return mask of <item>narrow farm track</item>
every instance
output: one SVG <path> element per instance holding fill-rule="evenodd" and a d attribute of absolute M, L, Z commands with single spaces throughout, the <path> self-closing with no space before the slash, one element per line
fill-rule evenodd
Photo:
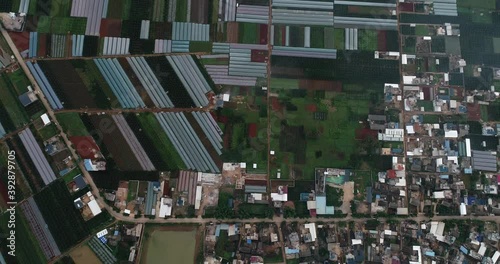
<path fill-rule="evenodd" d="M 61 57 L 63 58 L 46 57 L 33 59 L 29 58 L 23 60 L 26 62 L 27 61 L 38 61 L 61 60 L 88 60 L 99 59 L 116 58 L 139 57 L 150 57 L 169 56 L 192 55 L 207 55 L 210 53 L 206 52 L 190 52 L 188 53 L 167 53 L 145 54 L 132 54 L 110 55 L 102 55 L 90 57 Z"/>
<path fill-rule="evenodd" d="M 208 112 L 214 109 L 210 106 L 200 108 L 148 108 L 126 109 L 111 109 L 111 110 L 87 108 L 85 109 L 64 109 L 53 111 L 56 113 L 76 113 L 97 114 L 110 114 L 133 113 L 152 113 L 175 112 L 173 113 L 182 112 L 186 113 L 197 112 Z"/>

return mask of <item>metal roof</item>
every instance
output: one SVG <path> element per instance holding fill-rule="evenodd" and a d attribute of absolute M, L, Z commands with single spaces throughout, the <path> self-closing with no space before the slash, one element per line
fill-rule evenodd
<path fill-rule="evenodd" d="M 367 2 L 349 1 L 334 1 L 335 6 L 336 5 L 340 5 L 359 6 L 378 7 L 396 8 L 396 4 L 394 3 L 385 3 Z"/>
<path fill-rule="evenodd" d="M 210 24 L 187 23 L 183 22 L 173 22 L 172 29 L 172 40 L 179 40 L 202 41 L 209 41 Z"/>
<path fill-rule="evenodd" d="M 20 13 L 26 13 L 24 14 L 28 13 L 29 6 L 30 4 L 30 0 L 21 0 L 20 3 L 20 5 L 18 11 Z"/>
<path fill-rule="evenodd" d="M 352 17 L 348 17 L 334 16 L 334 23 L 336 27 L 345 28 L 356 28 L 361 29 L 368 28 L 373 29 L 371 28 L 376 28 L 379 30 L 397 30 L 397 19 L 388 19 L 370 18 Z"/>
<path fill-rule="evenodd" d="M 0 122 L 0 138 L 4 136 L 6 133 L 5 129 L 4 128 Z"/>
<path fill-rule="evenodd" d="M 180 56 L 168 56 L 166 57 L 187 91 L 193 100 L 196 106 L 205 106 L 209 103 L 205 94 L 212 90 L 210 86 L 193 59 L 190 55 L 182 55 Z"/>
<path fill-rule="evenodd" d="M 37 57 L 38 49 L 38 32 L 30 32 L 29 35 L 29 50 L 28 55 L 30 58 Z"/>
<path fill-rule="evenodd" d="M 53 35 L 55 34 L 51 35 L 51 47 L 50 54 L 51 52 L 51 57 L 58 58 L 60 58 L 65 57 L 66 37 L 66 35 Z"/>
<path fill-rule="evenodd" d="M 157 39 L 156 38 L 155 43 L 154 53 L 171 53 L 172 51 L 172 42 L 171 40 Z"/>
<path fill-rule="evenodd" d="M 323 11 L 296 10 L 279 9 L 272 9 L 272 20 L 273 24 L 279 24 L 302 25 L 306 25 L 329 26 L 334 26 L 334 19 L 333 12 Z M 263 23 L 267 23 L 267 21 Z"/>
<path fill-rule="evenodd" d="M 479 170 L 490 171 L 497 172 L 497 160 L 496 155 L 492 154 L 492 152 L 488 151 L 481 151 L 473 150 L 472 153 L 472 164 L 474 169 Z"/>
<path fill-rule="evenodd" d="M 29 128 L 28 128 L 19 133 L 19 136 L 28 154 L 33 162 L 45 185 L 47 185 L 53 181 L 56 180 L 56 176 L 50 165 L 37 142 L 33 134 Z"/>
<path fill-rule="evenodd" d="M 106 16 L 108 1 L 102 0 L 73 0 L 70 15 L 73 17 L 86 17 L 87 21 L 85 35 L 100 36 L 100 29 L 101 19 Z"/>
<path fill-rule="evenodd" d="M 171 52 L 176 53 L 185 53 L 189 52 L 189 47 L 190 43 L 188 40 L 184 41 L 180 40 L 172 40 L 172 43 Z"/>
<path fill-rule="evenodd" d="M 222 153 L 221 149 L 223 148 L 222 143 L 222 138 L 217 129 L 213 127 L 213 123 L 209 121 L 207 123 L 207 118 L 209 119 L 213 119 L 213 116 L 212 116 L 208 113 L 193 112 L 192 114 L 195 119 L 200 126 L 207 137 L 218 154 L 221 155 Z M 217 127 L 218 129 L 218 124 Z"/>
<path fill-rule="evenodd" d="M 267 6 L 251 5 L 239 5 L 239 6 L 236 10 L 236 21 L 239 22 L 245 22 L 261 24 L 267 24 L 269 20 L 269 7 Z"/>
<path fill-rule="evenodd" d="M 328 10 L 333 11 L 334 7 L 334 5 L 333 1 L 326 2 L 322 1 L 318 1 L 296 0 L 273 0 L 272 2 L 272 6 L 275 7 L 293 8 L 302 9 L 313 9 Z"/>
<path fill-rule="evenodd" d="M 245 192 L 248 193 L 265 193 L 267 191 L 267 187 L 265 186 L 249 185 L 245 185 Z"/>
<path fill-rule="evenodd" d="M 315 58 L 336 59 L 337 55 L 337 50 L 333 49 L 308 48 L 302 47 L 293 47 L 277 46 L 273 46 L 273 55 L 281 56 L 300 57 Z"/>
<path fill-rule="evenodd" d="M 346 28 L 345 31 L 345 49 L 348 50 L 358 50 L 358 29 L 356 28 Z"/>
<path fill-rule="evenodd" d="M 149 20 L 142 20 L 141 22 L 140 39 L 147 39 L 149 38 L 150 22 Z"/>
<path fill-rule="evenodd" d="M 229 54 L 230 50 L 230 44 L 228 43 L 220 43 L 214 42 L 212 48 L 212 53 L 216 53 Z"/>
<path fill-rule="evenodd" d="M 102 54 L 105 55 L 122 55 L 129 54 L 130 40 L 130 38 L 108 37 L 104 37 L 103 49 Z"/>
<path fill-rule="evenodd" d="M 76 57 L 81 57 L 83 54 L 84 38 L 86 37 L 83 35 L 72 35 L 72 52 L 71 56 Z"/>
<path fill-rule="evenodd" d="M 256 86 L 257 77 L 233 76 L 229 76 L 229 65 L 205 65 L 206 70 L 215 84 L 227 85 L 242 86 Z"/>
<path fill-rule="evenodd" d="M 267 49 L 266 45 L 243 44 L 235 45 L 231 44 L 230 49 L 229 75 L 234 76 L 262 77 L 267 77 L 267 64 L 264 62 L 251 62 L 251 51 L 254 49 L 258 49 L 262 50 L 263 48 Z"/>
<path fill-rule="evenodd" d="M 222 12 L 223 6 L 224 8 L 224 21 L 235 21 L 236 15 L 236 0 L 226 0 L 224 6 L 221 4 L 219 4 L 219 14 L 221 18 Z"/>

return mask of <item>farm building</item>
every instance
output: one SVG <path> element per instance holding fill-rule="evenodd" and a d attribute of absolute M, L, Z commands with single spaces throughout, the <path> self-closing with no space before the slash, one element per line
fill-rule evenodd
<path fill-rule="evenodd" d="M 472 165 L 475 170 L 489 171 L 496 172 L 497 170 L 497 163 L 496 152 L 486 151 L 481 151 L 473 150 L 472 153 Z"/>
<path fill-rule="evenodd" d="M 162 197 L 160 202 L 159 217 L 164 218 L 170 216 L 171 216 L 172 211 L 172 207 L 173 201 L 171 198 Z"/>
<path fill-rule="evenodd" d="M 101 158 L 103 157 L 97 144 L 91 136 L 74 136 L 69 138 L 77 152 L 79 156 L 83 159 L 94 159 Z"/>
<path fill-rule="evenodd" d="M 177 187 L 177 191 L 180 192 L 185 193 L 189 196 L 187 196 L 187 201 L 190 205 L 195 203 L 196 191 L 196 187 L 198 180 L 198 175 L 196 172 L 190 171 L 181 171 L 179 177 Z"/>

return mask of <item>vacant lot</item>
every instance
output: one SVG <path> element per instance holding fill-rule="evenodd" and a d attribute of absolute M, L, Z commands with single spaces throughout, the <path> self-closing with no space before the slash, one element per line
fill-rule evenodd
<path fill-rule="evenodd" d="M 82 246 L 80 246 L 71 251 L 69 254 L 75 263 L 76 264 L 82 264 L 93 263 L 97 264 L 102 263 L 92 250 L 86 245 Z"/>
<path fill-rule="evenodd" d="M 90 134 L 87 130 L 78 113 L 60 113 L 55 116 L 65 132 L 70 136 L 87 136 Z"/>
<path fill-rule="evenodd" d="M 195 226 L 158 226 L 156 227 L 150 227 L 146 229 L 143 243 L 144 246 L 141 259 L 141 263 L 151 264 L 163 262 L 164 263 L 189 264 L 193 263 L 197 248 L 197 230 Z"/>

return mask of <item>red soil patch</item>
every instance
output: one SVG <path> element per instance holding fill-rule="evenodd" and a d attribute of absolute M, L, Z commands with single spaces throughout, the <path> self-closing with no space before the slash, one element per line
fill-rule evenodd
<path fill-rule="evenodd" d="M 472 121 L 479 121 L 481 118 L 481 114 L 480 105 L 478 104 L 467 104 L 467 111 L 468 119 Z"/>
<path fill-rule="evenodd" d="M 431 88 L 427 86 L 423 87 L 422 86 L 422 91 L 424 95 L 424 100 L 431 100 L 430 94 Z"/>
<path fill-rule="evenodd" d="M 379 133 L 375 130 L 372 130 L 368 128 L 364 128 L 362 129 L 357 129 L 355 133 L 355 138 L 359 140 L 362 140 L 368 138 L 377 138 L 378 134 Z"/>
<path fill-rule="evenodd" d="M 282 110 L 282 106 L 279 101 L 277 97 L 272 97 L 271 102 L 272 107 L 273 111 L 280 111 Z"/>
<path fill-rule="evenodd" d="M 317 110 L 317 106 L 314 104 L 309 104 L 308 106 L 307 104 L 306 110 L 310 112 L 316 112 Z"/>
<path fill-rule="evenodd" d="M 239 34 L 239 24 L 236 22 L 228 22 L 227 25 L 227 42 L 232 43 L 236 43 L 238 42 Z"/>
<path fill-rule="evenodd" d="M 260 44 L 267 44 L 268 32 L 268 25 L 264 24 L 261 24 L 260 27 L 260 34 L 259 32 L 260 38 L 259 37 Z"/>
<path fill-rule="evenodd" d="M 77 153 L 80 155 L 82 159 L 94 159 L 95 157 L 95 153 L 100 151 L 99 147 L 91 136 L 74 136 L 69 138 L 72 143 L 76 149 Z"/>
<path fill-rule="evenodd" d="M 100 36 L 103 37 L 121 37 L 121 30 L 122 24 L 121 20 L 117 19 L 102 19 L 101 21 L 100 32 Z"/>
<path fill-rule="evenodd" d="M 338 81 L 324 80 L 301 79 L 300 79 L 299 82 L 299 86 L 301 89 L 314 90 L 321 90 L 330 91 L 341 92 L 342 90 L 342 82 Z"/>
<path fill-rule="evenodd" d="M 404 12 L 413 12 L 415 11 L 414 7 L 414 3 L 399 3 L 398 8 L 399 6 L 399 11 Z"/>
<path fill-rule="evenodd" d="M 30 33 L 26 31 L 22 32 L 9 32 L 9 34 L 12 40 L 19 51 L 29 50 L 29 35 Z"/>
<path fill-rule="evenodd" d="M 251 61 L 254 62 L 266 62 L 268 57 L 268 52 L 264 50 L 251 50 Z"/>
<path fill-rule="evenodd" d="M 47 34 L 38 34 L 38 39 L 39 37 L 38 44 L 38 56 L 41 57 L 45 57 L 47 54 Z"/>
<path fill-rule="evenodd" d="M 248 137 L 251 138 L 255 138 L 257 135 L 257 124 L 255 123 L 252 123 L 248 124 Z"/>
<path fill-rule="evenodd" d="M 387 51 L 386 35 L 386 31 L 378 31 L 378 50 L 381 51 Z"/>

